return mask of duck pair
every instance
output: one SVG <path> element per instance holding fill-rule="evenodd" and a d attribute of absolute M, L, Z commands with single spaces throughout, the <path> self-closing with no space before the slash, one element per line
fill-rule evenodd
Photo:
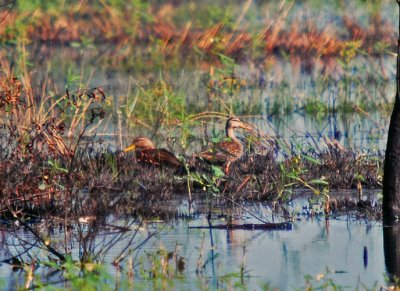
<path fill-rule="evenodd" d="M 235 117 L 232 117 L 227 120 L 226 127 L 226 135 L 231 141 L 222 141 L 203 151 L 194 155 L 194 156 L 205 160 L 214 164 L 223 164 L 225 174 L 229 174 L 229 168 L 231 164 L 242 156 L 244 151 L 243 143 L 235 136 L 234 129 L 237 128 L 241 128 L 247 130 L 252 130 L 252 127 L 244 123 L 239 119 Z M 139 137 L 134 139 L 132 145 L 131 145 L 124 149 L 124 152 L 135 150 L 136 159 L 139 163 L 150 164 L 158 166 L 163 165 L 179 168 L 183 166 L 182 162 L 171 152 L 163 148 L 157 149 L 149 139 L 144 137 Z"/>

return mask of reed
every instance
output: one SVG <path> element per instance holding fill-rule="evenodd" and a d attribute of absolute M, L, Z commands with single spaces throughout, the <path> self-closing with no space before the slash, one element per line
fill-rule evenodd
<path fill-rule="evenodd" d="M 45 4 L 33 3 L 29 1 L 19 1 L 12 10 L 3 10 L 0 16 L 5 19 L 2 26 L 1 42 L 10 43 L 18 37 L 23 36 L 32 41 L 49 42 L 66 45 L 66 44 L 83 43 L 87 40 L 94 40 L 94 45 L 109 43 L 115 44 L 118 49 L 125 50 L 126 44 L 131 49 L 139 44 L 149 48 L 157 48 L 163 60 L 174 59 L 184 56 L 191 58 L 198 56 L 213 62 L 218 61 L 218 54 L 226 55 L 236 60 L 264 57 L 275 53 L 297 55 L 307 58 L 314 56 L 326 58 L 348 55 L 349 50 L 358 54 L 365 52 L 378 55 L 395 47 L 393 25 L 382 17 L 378 10 L 368 10 L 370 24 L 366 26 L 359 23 L 355 17 L 350 18 L 344 11 L 340 16 L 347 32 L 343 33 L 334 25 L 321 29 L 316 22 L 298 23 L 291 14 L 293 3 L 287 3 L 278 8 L 274 3 L 263 4 L 265 11 L 276 11 L 270 18 L 260 15 L 261 11 L 245 3 L 242 10 L 234 3 L 227 1 L 227 6 L 213 5 L 209 3 L 147 3 L 140 1 L 133 1 L 124 6 L 114 1 L 109 2 L 103 1 L 95 4 L 84 1 L 76 3 L 65 3 L 56 9 L 53 2 L 49 1 Z M 263 19 L 263 21 L 255 22 L 256 17 Z M 306 2 L 310 9 L 317 9 Z"/>

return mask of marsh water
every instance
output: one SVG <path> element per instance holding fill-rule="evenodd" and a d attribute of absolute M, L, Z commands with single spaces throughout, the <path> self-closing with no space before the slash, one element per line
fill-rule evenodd
<path fill-rule="evenodd" d="M 300 197 L 284 208 L 295 218 L 291 227 L 279 230 L 247 230 L 205 229 L 190 228 L 196 226 L 208 226 L 207 213 L 202 213 L 209 203 L 202 199 L 193 202 L 190 219 L 187 199 L 181 197 L 169 202 L 168 209 L 179 209 L 177 218 L 167 221 L 151 222 L 140 230 L 137 237 L 129 244 L 132 248 L 138 246 L 148 237 L 149 231 L 158 233 L 130 255 L 135 267 L 135 272 L 140 272 L 140 261 L 148 262 L 148 254 L 155 254 L 162 249 L 168 252 L 174 252 L 185 261 L 185 266 L 181 272 L 185 279 L 175 283 L 174 288 L 195 290 L 196 282 L 205 282 L 210 289 L 228 288 L 239 282 L 246 285 L 249 290 L 257 290 L 268 286 L 284 290 L 292 290 L 306 286 L 306 276 L 311 276 L 307 279 L 315 287 L 330 279 L 339 286 L 353 290 L 376 287 L 387 286 L 387 268 L 385 264 L 383 227 L 381 223 L 369 219 L 367 215 L 361 215 L 356 211 L 338 214 L 325 220 L 322 203 L 316 202 L 310 203 L 308 199 Z M 240 207 L 220 208 L 216 205 L 211 220 L 213 225 L 226 224 L 229 218 L 234 224 L 249 223 L 260 223 L 251 216 L 254 215 L 270 222 L 285 221 L 276 210 L 272 211 L 271 204 L 261 203 L 242 203 Z M 25 281 L 26 273 L 21 269 L 13 270 L 10 265 L 3 263 L 0 269 L 0 276 L 5 284 L 11 290 Z M 4 229 L 1 236 L 0 258 L 5 259 L 15 252 L 23 252 L 12 247 L 19 247 L 14 235 L 8 235 Z M 115 275 L 119 272 L 111 264 L 125 246 L 129 239 L 122 239 L 105 254 L 102 260 L 111 274 Z M 45 282 L 58 282 L 62 278 L 61 273 L 51 271 L 45 267 L 41 267 L 35 272 Z M 96 237 L 94 253 L 114 237 L 111 231 L 106 231 Z M 17 232 L 19 239 L 30 241 L 36 240 L 30 233 L 21 230 Z M 347 191 L 335 195 L 352 200 L 357 199 L 355 192 Z M 63 230 L 56 230 L 51 234 L 55 241 L 63 235 Z M 362 197 L 375 203 L 377 192 L 369 192 L 369 197 Z M 109 217 L 109 224 L 118 224 L 121 218 Z M 71 252 L 79 252 L 79 248 L 75 245 Z M 39 249 L 36 254 L 39 258 L 42 254 Z M 243 278 L 239 275 L 243 267 Z"/>

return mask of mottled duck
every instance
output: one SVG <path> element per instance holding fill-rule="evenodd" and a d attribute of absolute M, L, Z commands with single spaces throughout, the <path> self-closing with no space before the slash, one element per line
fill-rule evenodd
<path fill-rule="evenodd" d="M 138 137 L 133 140 L 132 144 L 122 151 L 127 152 L 134 150 L 137 161 L 142 164 L 146 164 L 158 166 L 167 166 L 177 168 L 183 168 L 182 162 L 171 152 L 166 149 L 162 148 L 156 148 L 152 141 L 145 137 Z"/>
<path fill-rule="evenodd" d="M 238 117 L 232 117 L 227 120 L 226 125 L 226 136 L 231 139 L 228 141 L 223 141 L 215 144 L 211 147 L 195 155 L 197 157 L 199 157 L 211 163 L 220 164 L 224 165 L 224 170 L 225 174 L 229 174 L 229 168 L 232 163 L 237 160 L 243 155 L 244 151 L 243 145 L 239 139 L 235 136 L 234 129 L 237 128 L 241 128 L 247 130 L 252 130 L 251 126 L 242 122 Z"/>

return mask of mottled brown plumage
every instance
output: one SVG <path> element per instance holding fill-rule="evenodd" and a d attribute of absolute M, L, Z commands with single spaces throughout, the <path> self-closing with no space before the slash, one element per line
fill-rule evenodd
<path fill-rule="evenodd" d="M 157 149 L 152 142 L 148 138 L 142 137 L 136 137 L 131 145 L 124 149 L 124 152 L 129 152 L 127 151 L 135 150 L 135 155 L 138 162 L 144 164 L 149 164 L 157 166 L 162 166 L 166 165 L 167 166 L 179 168 L 183 166 L 182 162 L 171 152 L 165 149 L 161 148 L 162 149 Z"/>
<path fill-rule="evenodd" d="M 213 145 L 212 147 L 195 155 L 196 156 L 208 161 L 211 163 L 222 164 L 224 165 L 224 170 L 225 174 L 229 174 L 229 168 L 231 164 L 242 156 L 244 151 L 243 145 L 239 139 L 235 136 L 234 131 L 235 128 L 242 128 L 247 130 L 251 130 L 252 128 L 235 117 L 231 117 L 233 118 L 229 118 L 226 124 L 226 135 L 231 141 L 223 141 Z"/>

